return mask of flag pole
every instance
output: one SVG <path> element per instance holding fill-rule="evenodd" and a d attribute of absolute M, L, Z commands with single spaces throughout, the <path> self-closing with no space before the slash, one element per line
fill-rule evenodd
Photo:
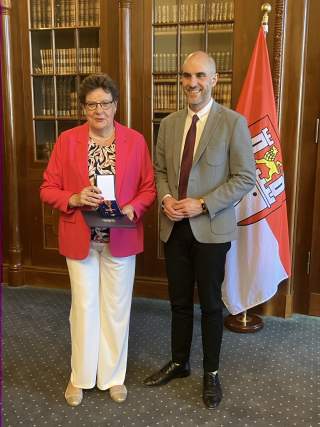
<path fill-rule="evenodd" d="M 268 3 L 263 3 L 261 7 L 262 12 L 264 12 L 261 23 L 263 27 L 265 34 L 266 36 L 268 32 L 268 27 L 269 13 L 270 13 L 272 8 L 270 4 Z"/>
<path fill-rule="evenodd" d="M 254 314 L 248 314 L 246 309 L 245 311 L 237 315 L 228 315 L 225 319 L 224 324 L 226 328 L 234 332 L 243 333 L 252 333 L 262 329 L 264 325 L 263 320 L 258 316 Z M 268 26 L 269 14 L 272 9 L 271 5 L 268 3 L 264 3 L 261 7 L 263 14 L 261 24 L 263 28 L 266 37 L 268 31 Z"/>

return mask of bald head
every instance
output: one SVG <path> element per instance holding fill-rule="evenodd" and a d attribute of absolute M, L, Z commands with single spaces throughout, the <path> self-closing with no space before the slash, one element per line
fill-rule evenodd
<path fill-rule="evenodd" d="M 181 81 L 184 92 L 187 98 L 187 101 L 190 109 L 196 112 L 200 111 L 205 106 L 209 103 L 212 97 L 212 91 L 217 83 L 218 78 L 216 71 L 215 61 L 206 53 L 202 51 L 197 51 L 190 54 L 186 59 L 182 67 Z"/>
<path fill-rule="evenodd" d="M 183 71 L 186 66 L 187 66 L 191 64 L 196 64 L 194 63 L 200 64 L 205 68 L 208 75 L 212 76 L 216 74 L 216 65 L 214 59 L 207 54 L 206 52 L 202 51 L 196 51 L 188 55 L 183 64 L 182 69 Z"/>

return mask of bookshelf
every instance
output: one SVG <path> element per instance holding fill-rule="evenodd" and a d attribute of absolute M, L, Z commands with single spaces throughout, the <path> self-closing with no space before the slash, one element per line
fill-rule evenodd
<path fill-rule="evenodd" d="M 78 101 L 78 92 L 81 81 L 88 74 L 101 71 L 100 48 L 100 0 L 28 0 L 28 25 L 30 52 L 30 72 L 32 91 L 32 113 L 34 137 L 34 160 L 39 161 L 47 161 L 50 156 L 56 138 L 63 131 L 80 123 L 83 119 Z"/>
<path fill-rule="evenodd" d="M 220 103 L 228 107 L 231 106 L 232 71 L 233 49 L 234 0 L 153 0 L 152 23 L 152 85 L 153 97 L 152 114 L 154 147 L 160 122 L 163 117 L 172 112 L 185 107 L 185 99 L 180 82 L 179 72 L 184 61 L 188 54 L 197 50 L 203 50 L 207 52 L 215 59 L 219 76 L 218 84 L 214 89 L 214 98 Z"/>

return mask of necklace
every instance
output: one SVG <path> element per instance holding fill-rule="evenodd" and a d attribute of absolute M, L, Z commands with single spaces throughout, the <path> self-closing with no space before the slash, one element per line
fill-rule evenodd
<path fill-rule="evenodd" d="M 115 130 L 114 128 L 112 132 L 109 136 L 105 137 L 94 136 L 89 134 L 89 139 L 95 143 L 96 145 L 105 146 L 109 146 L 114 142 L 115 138 Z"/>

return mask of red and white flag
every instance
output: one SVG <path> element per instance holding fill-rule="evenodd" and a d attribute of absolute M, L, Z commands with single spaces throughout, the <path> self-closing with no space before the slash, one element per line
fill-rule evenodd
<path fill-rule="evenodd" d="M 277 292 L 278 284 L 283 280 L 289 277 L 291 267 L 286 203 L 282 157 L 272 81 L 268 51 L 264 31 L 261 26 L 247 74 L 236 110 L 246 117 L 251 135 L 252 146 L 256 162 L 256 184 L 253 190 L 242 199 L 236 206 L 239 236 L 238 240 L 233 242 L 226 261 L 226 275 L 222 290 L 224 302 L 231 314 L 237 314 L 268 300 Z"/>

